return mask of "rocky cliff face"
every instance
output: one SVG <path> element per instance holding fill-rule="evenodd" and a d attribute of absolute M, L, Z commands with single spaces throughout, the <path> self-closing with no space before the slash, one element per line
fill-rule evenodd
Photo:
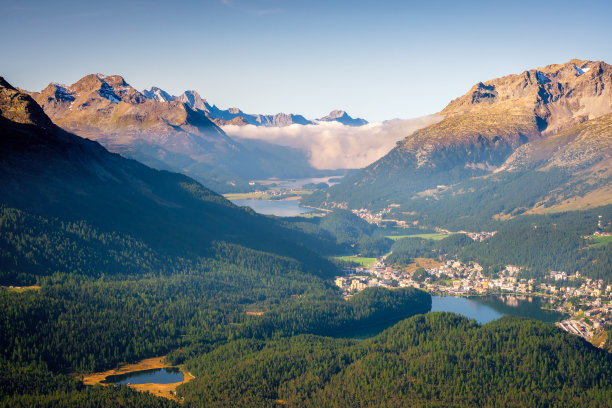
<path fill-rule="evenodd" d="M 53 124 L 50 120 L 44 113 L 40 106 L 27 95 L 22 93 L 5 81 L 3 77 L 0 77 L 0 114 L 3 118 L 16 123 L 30 125 L 34 125 L 44 129 L 50 128 Z M 5 137 L 8 135 L 2 135 Z"/>
<path fill-rule="evenodd" d="M 186 153 L 193 152 L 199 155 L 210 154 L 212 150 L 226 152 L 239 149 L 239 145 L 230 139 L 202 113 L 189 109 L 179 101 L 160 101 L 149 99 L 132 87 L 120 76 L 91 75 L 86 76 L 71 86 L 51 84 L 40 93 L 30 93 L 54 122 L 65 129 L 91 139 L 100 141 L 109 146 L 118 146 L 141 142 L 152 142 L 172 153 Z"/>
<path fill-rule="evenodd" d="M 505 162 L 497 171 L 520 171 L 525 169 L 536 168 L 546 169 L 553 168 L 566 169 L 573 172 L 600 169 L 606 169 L 606 173 L 612 173 L 612 114 L 607 114 L 598 118 L 590 120 L 542 139 L 521 146 L 512 153 Z"/>
<path fill-rule="evenodd" d="M 442 112 L 445 116 L 450 117 L 481 110 L 485 108 L 499 106 L 519 108 L 524 110 L 535 117 L 541 132 L 545 136 L 594 118 L 612 112 L 612 66 L 600 61 L 585 61 L 576 59 L 564 64 L 556 64 L 523 72 L 519 75 L 511 75 L 477 84 L 465 95 L 451 102 Z"/>

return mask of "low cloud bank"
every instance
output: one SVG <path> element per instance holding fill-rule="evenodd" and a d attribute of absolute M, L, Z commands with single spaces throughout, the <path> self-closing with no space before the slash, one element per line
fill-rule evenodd
<path fill-rule="evenodd" d="M 396 119 L 379 123 L 372 123 L 358 127 L 345 126 L 337 122 L 323 122 L 313 125 L 293 125 L 285 127 L 257 127 L 252 125 L 242 126 L 229 125 L 222 128 L 231 137 L 237 139 L 255 139 L 278 145 L 296 148 L 305 152 L 308 156 L 311 165 L 318 169 L 351 169 L 365 167 L 378 159 L 390 151 L 396 143 L 417 130 L 442 120 L 440 115 L 430 115 L 418 118 L 405 120 Z"/>

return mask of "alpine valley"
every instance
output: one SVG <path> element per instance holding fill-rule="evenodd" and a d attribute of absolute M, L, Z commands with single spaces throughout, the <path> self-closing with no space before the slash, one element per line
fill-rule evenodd
<path fill-rule="evenodd" d="M 338 109 L 315 121 L 296 114 L 262 115 L 219 109 L 191 90 L 176 97 L 156 87 L 139 93 L 120 76 L 88 75 L 70 86 L 51 84 L 40 92 L 27 92 L 0 78 L 0 407 L 608 407 L 612 405 L 612 162 L 612 67 L 604 62 L 576 60 L 479 83 L 401 141 L 385 156 L 333 185 L 313 182 L 300 201 L 323 212 L 293 217 L 266 216 L 236 205 L 217 193 L 267 188 L 252 180 L 333 175 L 313 167 L 304 151 L 256 140 L 243 143 L 226 136 L 223 126 L 254 126 L 259 130 L 312 126 L 342 127 L 343 131 L 367 131 L 372 124 Z M 503 300 L 505 316 L 484 324 L 455 312 L 432 312 L 432 294 Z M 136 372 L 170 367 L 182 381 L 169 384 L 111 384 L 113 379 Z M 518 302 L 545 307 L 560 316 L 556 325 L 518 315 Z"/>
<path fill-rule="evenodd" d="M 313 168 L 309 163 L 307 154 L 294 148 L 275 145 L 263 141 L 249 140 L 247 145 L 230 139 L 219 126 L 228 125 L 281 126 L 315 124 L 301 115 L 285 114 L 269 115 L 245 114 L 238 108 L 222 110 L 210 104 L 195 91 L 187 91 L 179 96 L 173 96 L 156 87 L 140 92 L 133 88 L 119 75 L 90 74 L 69 86 L 52 83 L 40 92 L 28 92 L 59 127 L 83 137 L 97 141 L 112 151 L 137 160 L 154 168 L 184 173 L 204 183 L 219 192 L 246 191 L 251 190 L 250 181 L 274 177 L 281 178 L 303 178 L 334 174 Z M 346 125 L 355 126 L 366 124 L 365 120 L 352 118 L 342 111 L 335 111 L 320 121 L 337 121 Z"/>

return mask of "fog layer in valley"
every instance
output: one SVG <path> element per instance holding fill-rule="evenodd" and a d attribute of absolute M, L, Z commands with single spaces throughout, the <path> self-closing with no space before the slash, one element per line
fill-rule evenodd
<path fill-rule="evenodd" d="M 438 115 L 430 115 L 422 117 L 404 120 L 396 119 L 383 122 L 373 123 L 358 127 L 346 126 L 337 122 L 322 122 L 312 125 L 293 125 L 285 127 L 258 127 L 251 125 L 241 126 L 229 125 L 222 128 L 231 137 L 237 139 L 253 139 L 279 145 L 297 148 L 303 151 L 308 155 L 311 165 L 318 169 L 345 169 L 362 168 L 377 160 L 394 147 L 396 143 L 418 129 L 440 121 L 442 117 Z"/>

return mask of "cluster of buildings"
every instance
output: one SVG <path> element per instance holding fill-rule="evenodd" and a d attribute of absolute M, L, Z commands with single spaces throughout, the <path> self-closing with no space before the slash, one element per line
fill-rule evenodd
<path fill-rule="evenodd" d="M 463 263 L 456 260 L 449 260 L 434 267 L 410 272 L 385 265 L 384 260 L 379 260 L 371 268 L 344 268 L 342 276 L 338 276 L 335 281 L 336 285 L 342 289 L 345 299 L 369 287 L 379 286 L 388 288 L 401 287 L 413 287 L 425 290 L 433 294 L 442 294 L 458 296 L 472 296 L 490 294 L 505 294 L 521 296 L 535 296 L 548 299 L 545 306 L 571 317 L 556 325 L 567 331 L 582 336 L 588 340 L 592 339 L 612 324 L 612 285 L 604 285 L 603 281 L 584 278 L 578 272 L 570 276 L 564 271 L 551 271 L 548 277 L 542 282 L 520 277 L 520 267 L 507 265 L 504 270 L 494 276 L 485 274 L 482 266 L 475 262 Z"/>
<path fill-rule="evenodd" d="M 459 233 L 463 233 L 470 237 L 472 240 L 477 241 L 483 241 L 490 238 L 495 235 L 497 231 L 488 232 L 482 231 L 484 232 L 473 232 L 459 231 Z"/>
<path fill-rule="evenodd" d="M 354 214 L 363 219 L 371 223 L 379 223 L 383 221 L 383 217 L 391 212 L 391 208 L 387 208 L 377 212 L 372 212 L 367 209 L 363 208 L 361 209 L 355 209 L 351 210 Z"/>

